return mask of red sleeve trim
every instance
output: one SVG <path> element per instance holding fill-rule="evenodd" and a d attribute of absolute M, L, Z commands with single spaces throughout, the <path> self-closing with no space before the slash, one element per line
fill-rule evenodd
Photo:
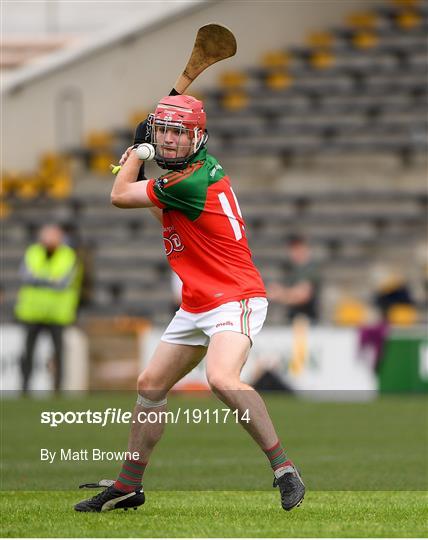
<path fill-rule="evenodd" d="M 156 206 L 162 209 L 166 209 L 166 205 L 161 202 L 155 193 L 154 188 L 155 183 L 155 179 L 149 179 L 147 184 L 146 191 L 149 198 L 153 203 Z"/>

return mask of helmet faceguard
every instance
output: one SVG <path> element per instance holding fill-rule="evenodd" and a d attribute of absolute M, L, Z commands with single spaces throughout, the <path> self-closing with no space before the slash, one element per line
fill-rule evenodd
<path fill-rule="evenodd" d="M 154 113 L 149 116 L 151 131 L 151 142 L 156 149 L 155 160 L 161 168 L 172 170 L 184 169 L 197 152 L 206 144 L 208 137 L 205 129 L 206 123 L 206 115 L 203 109 L 203 103 L 190 96 L 178 95 L 176 96 L 167 96 L 160 101 Z M 173 154 L 166 158 L 165 153 Z"/>

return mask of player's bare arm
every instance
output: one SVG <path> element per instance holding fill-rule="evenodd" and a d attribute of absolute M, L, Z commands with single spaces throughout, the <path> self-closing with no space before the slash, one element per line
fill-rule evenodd
<path fill-rule="evenodd" d="M 154 206 L 147 194 L 147 187 L 148 181 L 144 181 L 136 182 L 141 164 L 141 161 L 134 150 L 132 148 L 128 148 L 120 160 L 121 168 L 115 179 L 111 194 L 111 201 L 114 206 L 121 208 L 142 208 Z"/>
<path fill-rule="evenodd" d="M 153 207 L 149 207 L 149 209 L 153 216 L 161 223 L 162 223 L 162 210 L 155 206 L 151 206 Z M 134 146 L 129 146 L 126 150 L 122 155 L 119 164 L 122 167 L 125 163 L 133 150 L 134 150 Z"/>

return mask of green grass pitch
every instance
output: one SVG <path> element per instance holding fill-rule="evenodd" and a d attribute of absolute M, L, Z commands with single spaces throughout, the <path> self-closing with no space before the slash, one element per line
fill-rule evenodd
<path fill-rule="evenodd" d="M 40 411 L 65 411 L 102 410 L 109 406 L 131 411 L 135 397 L 131 394 L 105 392 L 93 395 L 69 395 L 58 398 L 23 399 L 3 399 L 1 418 L 2 483 L 0 495 L 2 519 L 1 532 L 3 537 L 323 537 L 425 537 L 428 531 L 426 520 L 428 473 L 427 399 L 423 396 L 409 397 L 388 397 L 364 403 L 311 402 L 281 395 L 266 396 L 267 405 L 290 456 L 300 467 L 308 489 L 302 507 L 286 513 L 280 507 L 279 492 L 271 487 L 272 477 L 265 458 L 242 428 L 229 421 L 225 424 L 187 424 L 183 422 L 167 425 L 164 437 L 153 455 L 145 476 L 146 504 L 137 510 L 82 515 L 73 511 L 73 504 L 95 492 L 77 489 L 78 483 L 116 477 L 120 464 L 116 462 L 79 461 L 46 463 L 40 461 L 40 448 L 59 449 L 101 448 L 108 451 L 125 449 L 128 426 L 115 424 L 103 428 L 92 425 L 63 425 L 53 428 L 40 423 Z M 222 408 L 220 403 L 209 397 L 172 396 L 169 408 L 209 409 Z"/>

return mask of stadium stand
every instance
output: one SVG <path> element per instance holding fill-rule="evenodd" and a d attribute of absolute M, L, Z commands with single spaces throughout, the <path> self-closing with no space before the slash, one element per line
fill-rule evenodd
<path fill-rule="evenodd" d="M 227 162 L 233 179 L 243 160 L 264 153 L 260 168 L 267 171 L 268 155 L 280 159 L 279 179 L 267 189 L 246 187 L 237 188 L 255 260 L 266 281 L 282 279 L 284 268 L 283 243 L 290 230 L 297 230 L 308 237 L 320 262 L 326 294 L 322 318 L 346 324 L 364 322 L 371 293 L 367 271 L 378 261 L 400 265 L 414 284 L 421 312 L 395 314 L 396 320 L 411 322 L 423 316 L 424 297 L 416 270 L 408 267 L 419 246 L 426 240 L 427 192 L 420 180 L 406 184 L 416 160 L 427 156 L 427 109 L 428 83 L 426 75 L 428 10 L 427 2 L 396 2 L 374 10 L 350 15 L 342 27 L 308 35 L 307 46 L 265 52 L 259 66 L 223 74 L 218 88 L 204 94 L 209 120 L 210 152 Z M 43 156 L 41 173 L 36 176 L 5 175 L 2 189 L 3 223 L 1 234 L 3 253 L 2 284 L 5 291 L 4 318 L 10 319 L 18 285 L 17 270 L 26 244 L 31 240 L 37 227 L 48 220 L 76 224 L 81 243 L 93 252 L 93 287 L 91 300 L 81 311 L 87 317 L 125 315 L 148 318 L 163 325 L 171 316 L 170 275 L 160 242 L 159 226 L 147 212 L 136 210 L 122 211 L 108 204 L 109 186 L 99 178 L 133 138 L 133 128 L 124 126 L 112 132 L 87 133 L 85 147 L 71 150 L 68 166 L 59 165 L 57 156 Z M 291 170 L 296 159 L 325 160 L 330 157 L 338 163 L 345 158 L 344 177 L 339 167 L 314 168 L 302 182 L 297 169 L 292 189 L 284 189 L 280 181 L 284 162 Z M 369 160 L 398 155 L 402 158 L 401 184 L 394 185 L 387 166 L 381 173 Z M 365 178 L 357 176 L 362 169 L 346 170 L 346 160 L 354 155 L 370 169 Z M 282 310 L 272 305 L 269 322 L 282 323 Z M 143 110 L 130 113 L 130 126 L 146 115 Z M 323 175 L 332 179 L 325 188 L 315 181 Z M 78 172 L 71 195 L 71 176 L 77 160 Z"/>
<path fill-rule="evenodd" d="M 261 190 L 240 192 L 241 205 L 247 224 L 254 257 L 266 281 L 280 279 L 284 268 L 283 246 L 288 232 L 296 227 L 310 239 L 322 268 L 323 279 L 326 285 L 345 290 L 368 302 L 370 298 L 370 290 L 367 286 L 367 272 L 374 260 L 404 263 L 413 257 L 417 243 L 424 242 L 428 200 L 426 193 L 418 191 L 382 191 L 312 192 L 302 196 L 276 191 L 267 193 Z M 149 213 L 138 210 L 122 211 L 106 204 L 109 195 L 105 192 L 83 198 L 75 197 L 57 201 L 54 206 L 49 198 L 15 200 L 13 213 L 5 220 L 6 227 L 2 227 L 3 262 L 2 281 L 5 288 L 5 305 L 9 318 L 18 285 L 17 271 L 24 248 L 39 225 L 49 220 L 77 223 L 82 243 L 93 251 L 93 277 L 94 287 L 91 303 L 84 308 L 86 315 L 108 316 L 125 314 L 149 318 L 159 323 L 166 322 L 170 314 L 171 296 L 168 269 L 160 242 L 159 226 Z M 272 309 L 271 322 L 279 322 L 281 318 L 280 310 Z M 333 316 L 333 306 L 327 306 L 324 317 Z"/>
<path fill-rule="evenodd" d="M 221 87 L 206 94 L 205 100 L 210 121 L 211 151 L 218 154 L 251 155 L 262 145 L 268 153 L 293 156 L 301 154 L 379 151 L 399 152 L 406 161 L 415 153 L 427 152 L 427 119 L 426 115 L 427 85 L 427 50 L 428 8 L 425 2 L 410 9 L 397 6 L 380 7 L 372 12 L 357 13 L 348 17 L 346 26 L 309 36 L 309 46 L 292 48 L 286 51 L 275 51 L 265 54 L 259 67 L 249 68 L 247 72 L 230 78 L 235 84 L 224 84 L 229 79 L 223 75 Z"/>

